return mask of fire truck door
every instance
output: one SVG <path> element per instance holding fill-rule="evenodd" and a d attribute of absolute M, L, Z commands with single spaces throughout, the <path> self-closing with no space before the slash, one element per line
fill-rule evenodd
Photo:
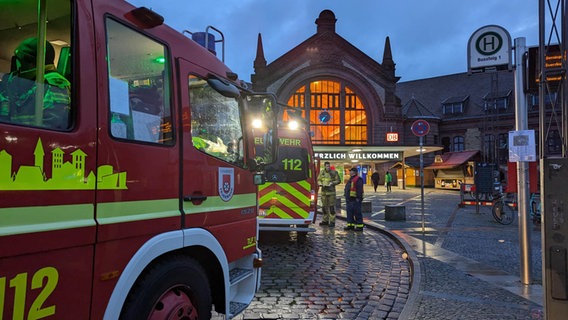
<path fill-rule="evenodd" d="M 244 168 L 244 145 L 239 102 L 235 96 L 231 96 L 231 92 L 238 94 L 236 87 L 211 78 L 209 71 L 187 61 L 179 59 L 178 64 L 180 77 L 183 131 L 182 173 L 182 184 L 183 210 L 185 214 L 185 227 L 218 225 L 232 221 L 248 219 L 255 216 L 256 196 L 256 188 L 252 181 L 252 176 L 248 170 Z"/>

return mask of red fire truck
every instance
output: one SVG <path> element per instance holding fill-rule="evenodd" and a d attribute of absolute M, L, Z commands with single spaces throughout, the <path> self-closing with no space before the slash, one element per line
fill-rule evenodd
<path fill-rule="evenodd" d="M 286 117 L 287 121 L 282 123 L 278 130 L 279 147 L 277 159 L 273 164 L 266 167 L 266 183 L 259 186 L 259 229 L 269 231 L 297 231 L 304 232 L 315 231 L 309 226 L 316 221 L 317 185 L 317 176 L 311 139 L 307 127 L 301 125 L 302 121 Z M 260 138 L 255 140 L 257 147 L 257 152 L 261 152 L 263 144 Z"/>
<path fill-rule="evenodd" d="M 263 182 L 262 164 L 256 161 L 246 115 L 260 108 L 247 102 L 249 94 L 233 72 L 209 50 L 164 24 L 161 16 L 145 8 L 137 8 L 122 0 L 22 0 L 0 2 L 0 240 L 0 319 L 209 319 L 213 310 L 232 318 L 248 306 L 259 286 L 261 254 L 257 247 L 257 185 Z M 276 135 L 264 137 L 268 154 L 275 149 L 269 145 Z"/>

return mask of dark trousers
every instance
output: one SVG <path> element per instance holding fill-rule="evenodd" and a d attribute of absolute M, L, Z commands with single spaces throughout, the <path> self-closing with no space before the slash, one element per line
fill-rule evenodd
<path fill-rule="evenodd" d="M 356 224 L 358 225 L 363 224 L 362 214 L 361 207 L 361 202 L 355 200 L 351 201 L 352 200 L 347 200 L 346 205 L 347 217 L 347 221 L 348 225 Z"/>

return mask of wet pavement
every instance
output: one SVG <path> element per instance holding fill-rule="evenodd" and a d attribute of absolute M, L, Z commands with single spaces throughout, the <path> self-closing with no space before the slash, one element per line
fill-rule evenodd
<path fill-rule="evenodd" d="M 258 241 L 265 260 L 262 277 L 262 285 L 253 302 L 237 319 L 544 319 L 542 306 L 540 226 L 531 227 L 532 285 L 522 285 L 520 281 L 520 254 L 517 218 L 511 225 L 501 225 L 494 220 L 488 207 L 467 206 L 459 208 L 460 196 L 458 191 L 425 189 L 423 199 L 420 188 L 397 189 L 393 186 L 393 192 L 386 193 L 383 187 L 376 193 L 366 185 L 364 201 L 369 201 L 372 209 L 364 215 L 366 227 L 363 233 L 344 231 L 344 211 L 340 212 L 336 228 L 321 227 L 316 224 L 315 232 L 307 234 L 292 232 L 262 232 Z M 406 221 L 385 221 L 385 206 L 404 206 Z"/>
<path fill-rule="evenodd" d="M 372 201 L 373 207 L 372 213 L 368 214 L 368 224 L 383 231 L 393 234 L 402 239 L 416 255 L 414 281 L 420 285 L 411 288 L 411 295 L 400 319 L 544 319 L 543 310 L 540 226 L 531 225 L 530 248 L 532 265 L 530 285 L 522 285 L 520 278 L 520 258 L 518 216 L 511 225 L 502 225 L 493 220 L 490 206 L 470 206 L 458 207 L 461 200 L 459 191 L 424 189 L 424 210 L 422 210 L 422 197 L 419 187 L 387 193 L 381 190 L 377 193 L 367 191 L 367 199 Z M 386 221 L 384 210 L 385 205 L 405 205 L 406 221 Z"/>

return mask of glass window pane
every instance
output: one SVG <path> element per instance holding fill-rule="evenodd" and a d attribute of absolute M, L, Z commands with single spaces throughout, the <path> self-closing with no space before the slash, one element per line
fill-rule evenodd
<path fill-rule="evenodd" d="M 173 137 L 172 112 L 169 97 L 169 85 L 166 66 L 169 63 L 165 46 L 111 19 L 107 19 L 107 43 L 109 70 L 110 124 L 112 137 L 131 140 L 165 144 L 173 144 Z"/>
<path fill-rule="evenodd" d="M 191 133 L 193 146 L 197 149 L 210 155 L 228 162 L 243 164 L 242 147 L 242 129 L 239 105 L 237 99 L 224 96 L 208 85 L 207 81 L 191 76 L 189 77 L 189 91 L 191 107 Z"/>
<path fill-rule="evenodd" d="M 304 109 L 303 116 L 306 117 L 306 108 L 309 107 L 310 112 L 309 116 L 310 124 L 310 129 L 314 135 L 311 141 L 316 144 L 340 144 L 343 140 L 345 144 L 366 144 L 368 139 L 367 128 L 367 120 L 365 108 L 357 94 L 350 88 L 336 81 L 326 80 L 311 81 L 308 86 L 310 92 L 306 92 L 306 86 L 301 87 L 288 99 L 288 105 Z M 309 106 L 306 106 L 307 97 L 309 97 Z M 340 97 L 344 97 L 343 101 Z M 342 118 L 342 111 L 344 115 Z"/>
<path fill-rule="evenodd" d="M 74 121 L 74 115 L 71 102 L 71 82 L 73 78 L 71 71 L 73 46 L 71 33 L 73 20 L 71 14 L 71 2 L 67 0 L 54 0 L 49 2 L 49 6 L 42 6 L 43 2 L 39 3 L 35 1 L 0 1 L 0 21 L 5 22 L 5 28 L 1 29 L 4 36 L 0 37 L 0 46 L 3 50 L 12 53 L 12 57 L 0 58 L 0 121 L 19 125 L 34 126 L 63 131 L 70 129 Z M 50 19 L 40 23 L 45 24 L 45 34 L 39 34 L 38 21 L 42 19 Z M 37 67 L 38 60 L 42 65 Z"/>

